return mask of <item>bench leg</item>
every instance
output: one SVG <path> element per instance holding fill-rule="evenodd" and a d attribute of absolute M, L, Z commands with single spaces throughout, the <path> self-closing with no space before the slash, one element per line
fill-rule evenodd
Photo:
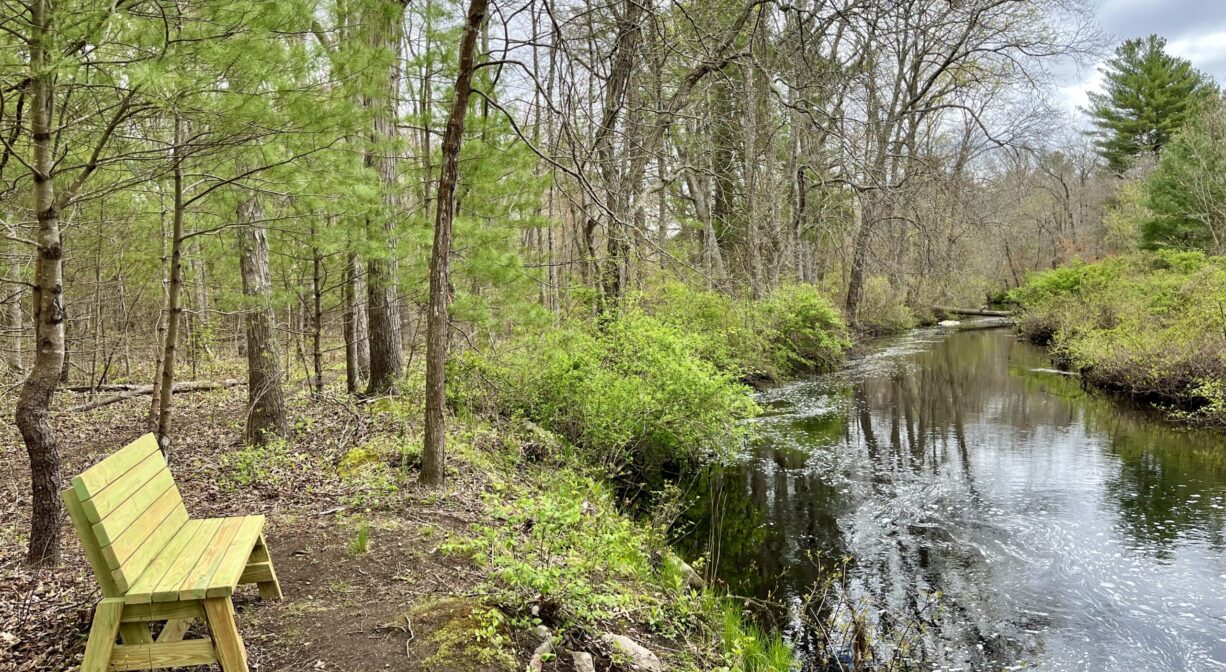
<path fill-rule="evenodd" d="M 156 639 L 157 643 L 165 643 L 181 641 L 191 624 L 193 619 L 169 619 L 166 623 Z"/>
<path fill-rule="evenodd" d="M 261 534 L 252 552 L 243 578 L 252 577 L 254 581 L 246 581 L 240 580 L 240 583 L 256 582 L 262 599 L 271 601 L 284 599 L 264 536 Z"/>
<path fill-rule="evenodd" d="M 232 601 L 228 596 L 224 598 L 210 598 L 202 601 L 209 630 L 212 638 L 216 656 L 223 672 L 249 672 L 244 644 L 237 629 Z"/>
<path fill-rule="evenodd" d="M 121 624 L 119 632 L 122 642 L 126 645 L 136 645 L 153 643 L 153 639 L 148 622 L 129 622 Z"/>
<path fill-rule="evenodd" d="M 105 598 L 97 605 L 80 672 L 107 672 L 121 621 L 124 603 L 123 598 Z"/>

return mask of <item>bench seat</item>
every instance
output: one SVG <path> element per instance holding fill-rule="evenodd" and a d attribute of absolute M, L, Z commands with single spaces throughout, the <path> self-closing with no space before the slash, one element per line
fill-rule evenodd
<path fill-rule="evenodd" d="M 252 551 L 256 546 L 264 527 L 264 515 L 213 519 L 188 520 L 166 544 L 123 596 L 127 604 L 141 604 L 231 596 L 241 579 Z"/>

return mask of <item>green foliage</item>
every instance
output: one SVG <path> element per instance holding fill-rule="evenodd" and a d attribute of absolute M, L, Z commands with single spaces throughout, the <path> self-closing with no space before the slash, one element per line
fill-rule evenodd
<path fill-rule="evenodd" d="M 246 446 L 236 451 L 224 454 L 219 459 L 221 470 L 219 483 L 224 489 L 231 490 L 253 485 L 261 485 L 278 488 L 289 488 L 299 479 L 310 474 L 319 465 L 309 454 L 291 450 L 285 439 L 278 439 L 259 446 Z"/>
<path fill-rule="evenodd" d="M 841 356 L 851 343 L 841 316 L 827 298 L 811 285 L 785 285 L 761 302 L 757 310 L 763 319 L 759 320 L 767 337 L 776 369 L 785 375 L 832 370 L 841 360 Z"/>
<path fill-rule="evenodd" d="M 1153 216 L 1144 221 L 1141 228 L 1141 242 L 1149 249 L 1166 248 L 1199 249 L 1217 253 L 1226 252 L 1226 110 L 1219 99 L 1203 113 L 1192 119 L 1164 149 L 1159 165 L 1146 181 L 1148 197 L 1147 205 Z"/>
<path fill-rule="evenodd" d="M 916 318 L 906 304 L 904 295 L 890 284 L 887 278 L 880 276 L 873 276 L 866 279 L 859 314 L 860 327 L 867 333 L 880 335 L 900 332 L 915 326 Z"/>
<path fill-rule="evenodd" d="M 350 555 L 356 556 L 366 553 L 368 549 L 370 528 L 369 523 L 364 522 L 359 524 L 355 536 L 350 542 L 348 548 Z"/>
<path fill-rule="evenodd" d="M 766 632 L 747 620 L 735 602 L 728 600 L 723 603 L 720 614 L 721 635 L 720 639 L 729 669 L 744 672 L 787 672 L 796 668 L 796 662 L 792 650 L 778 634 Z"/>
<path fill-rule="evenodd" d="M 503 414 L 520 415 L 563 435 L 604 462 L 615 465 L 638 458 L 694 458 L 733 450 L 742 431 L 737 422 L 753 414 L 757 408 L 734 376 L 699 356 L 704 340 L 636 309 L 629 309 L 599 328 L 582 324 L 565 326 L 542 336 L 527 336 L 497 358 L 468 353 L 455 360 L 452 390 L 459 404 L 472 408 L 495 409 Z"/>
<path fill-rule="evenodd" d="M 1189 61 L 1169 55 L 1165 52 L 1166 40 L 1156 35 L 1132 39 L 1120 45 L 1103 70 L 1106 92 L 1090 94 L 1089 112 L 1096 127 L 1096 146 L 1115 172 L 1124 172 L 1133 160 L 1145 153 L 1157 154 L 1212 93 L 1214 88 L 1207 77 L 1193 68 Z"/>
<path fill-rule="evenodd" d="M 1199 252 L 1164 251 L 1109 259 L 1093 264 L 1079 264 L 1034 275 L 1010 295 L 1026 309 L 1019 327 L 1032 340 L 1050 344 L 1057 359 L 1080 371 L 1088 382 L 1176 407 L 1183 415 L 1211 422 L 1226 422 L 1220 393 L 1226 380 L 1226 257 L 1208 257 Z"/>
<path fill-rule="evenodd" d="M 443 550 L 467 555 L 491 570 L 495 603 L 515 605 L 525 614 L 533 604 L 548 610 L 561 610 L 556 620 L 563 623 L 586 624 L 612 619 L 627 610 L 656 606 L 650 596 L 626 586 L 652 580 L 654 572 L 650 559 L 655 545 L 648 533 L 617 511 L 611 493 L 604 484 L 566 469 L 559 470 L 540 488 L 512 486 L 508 496 L 492 495 L 488 501 L 498 525 L 478 527 L 474 538 L 447 543 Z"/>
<path fill-rule="evenodd" d="M 830 370 L 835 367 L 850 344 L 846 327 L 834 305 L 813 285 L 792 284 L 783 286 L 761 301 L 738 300 L 721 293 L 690 288 L 678 283 L 667 283 L 649 297 L 638 297 L 639 305 L 653 316 L 695 337 L 695 353 L 721 370 L 748 380 L 760 379 L 775 380 L 800 374 Z"/>

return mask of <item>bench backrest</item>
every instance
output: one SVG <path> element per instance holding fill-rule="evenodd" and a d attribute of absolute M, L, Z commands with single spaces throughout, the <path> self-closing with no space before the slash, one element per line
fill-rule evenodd
<path fill-rule="evenodd" d="M 154 559 L 162 548 L 188 520 L 188 515 L 167 464 L 154 436 L 147 434 L 73 478 L 71 488 L 63 493 L 68 509 L 104 595 L 108 597 L 121 597 Z"/>

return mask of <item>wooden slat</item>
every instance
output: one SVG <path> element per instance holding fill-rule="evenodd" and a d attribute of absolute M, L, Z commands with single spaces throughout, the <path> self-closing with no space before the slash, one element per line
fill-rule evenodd
<path fill-rule="evenodd" d="M 171 619 L 166 622 L 161 631 L 158 635 L 156 641 L 160 643 L 176 642 L 181 641 L 192 624 L 192 619 Z"/>
<path fill-rule="evenodd" d="M 157 474 L 129 498 L 100 522 L 91 526 L 100 546 L 110 545 L 134 522 L 139 518 L 143 511 L 152 506 L 173 489 L 173 496 L 178 498 L 178 490 L 174 486 L 174 481 L 169 469 Z"/>
<path fill-rule="evenodd" d="M 73 479 L 73 488 L 81 502 L 87 500 L 159 449 L 154 434 L 146 434 L 85 471 Z"/>
<path fill-rule="evenodd" d="M 204 614 L 199 602 L 174 602 L 176 603 L 142 604 L 126 604 L 123 614 L 123 622 L 144 622 L 177 619 L 188 619 L 203 618 Z"/>
<path fill-rule="evenodd" d="M 166 602 L 178 600 L 178 588 L 195 566 L 197 561 L 209 546 L 221 526 L 222 519 L 209 519 L 201 522 L 191 540 L 179 554 L 177 558 L 172 562 L 165 575 L 160 579 L 152 592 L 152 602 Z"/>
<path fill-rule="evenodd" d="M 155 502 L 153 506 L 147 507 L 140 517 L 111 544 L 102 548 L 103 555 L 112 569 L 121 569 L 147 541 L 157 544 L 160 538 L 163 545 L 169 538 L 166 528 L 171 526 L 170 535 L 189 519 L 176 490 Z M 160 545 L 156 549 L 151 546 L 149 550 L 160 550 Z"/>
<path fill-rule="evenodd" d="M 227 672 L 248 672 L 247 658 L 244 644 L 235 622 L 233 605 L 230 598 L 205 599 L 202 604 L 206 615 L 206 619 L 213 641 L 217 657 L 222 668 Z"/>
<path fill-rule="evenodd" d="M 131 580 L 131 584 L 126 591 L 125 600 L 130 604 L 139 604 L 151 602 L 151 594 L 185 546 L 191 542 L 204 521 L 188 520 L 147 566 L 138 578 Z"/>
<path fill-rule="evenodd" d="M 82 500 L 82 506 L 92 523 L 99 523 L 150 480 L 160 472 L 168 470 L 164 457 L 158 451 L 146 458 L 122 476 L 88 498 Z"/>
<path fill-rule="evenodd" d="M 254 561 L 267 562 L 272 577 L 267 581 L 257 583 L 262 600 L 283 600 L 283 593 L 280 586 L 264 534 L 261 532 L 256 546 L 253 550 L 251 555 L 252 559 L 249 563 Z"/>
<path fill-rule="evenodd" d="M 233 587 L 242 582 L 241 578 L 260 537 L 265 521 L 263 515 L 245 517 L 240 519 L 241 526 L 218 566 L 212 584 L 208 586 L 205 595 L 210 598 L 228 596 L 233 593 Z M 270 563 L 268 574 L 272 574 Z"/>
<path fill-rule="evenodd" d="M 244 519 L 240 517 L 223 518 L 221 526 L 211 542 L 202 553 L 196 564 L 184 578 L 178 589 L 178 599 L 202 599 L 206 597 L 208 588 L 212 587 L 214 578 L 218 568 L 226 558 L 235 537 L 243 526 Z M 234 572 L 236 581 L 238 572 Z M 250 543 L 254 543 L 253 536 Z"/>
<path fill-rule="evenodd" d="M 205 639 L 160 643 L 132 646 L 117 645 L 111 652 L 110 670 L 117 672 L 127 670 L 142 670 L 212 664 L 217 661 L 212 641 Z"/>
<path fill-rule="evenodd" d="M 121 597 L 124 593 L 116 584 L 85 514 L 80 505 L 79 500 L 74 490 L 67 489 L 62 491 L 61 495 L 90 565 L 99 584 L 100 589 L 105 597 Z"/>
<path fill-rule="evenodd" d="M 142 575 L 149 565 L 160 555 L 165 547 L 189 521 L 187 511 L 181 507 L 173 510 L 166 520 L 149 535 L 138 549 L 122 563 L 120 567 L 112 572 L 117 584 L 127 592 L 135 580 Z"/>

